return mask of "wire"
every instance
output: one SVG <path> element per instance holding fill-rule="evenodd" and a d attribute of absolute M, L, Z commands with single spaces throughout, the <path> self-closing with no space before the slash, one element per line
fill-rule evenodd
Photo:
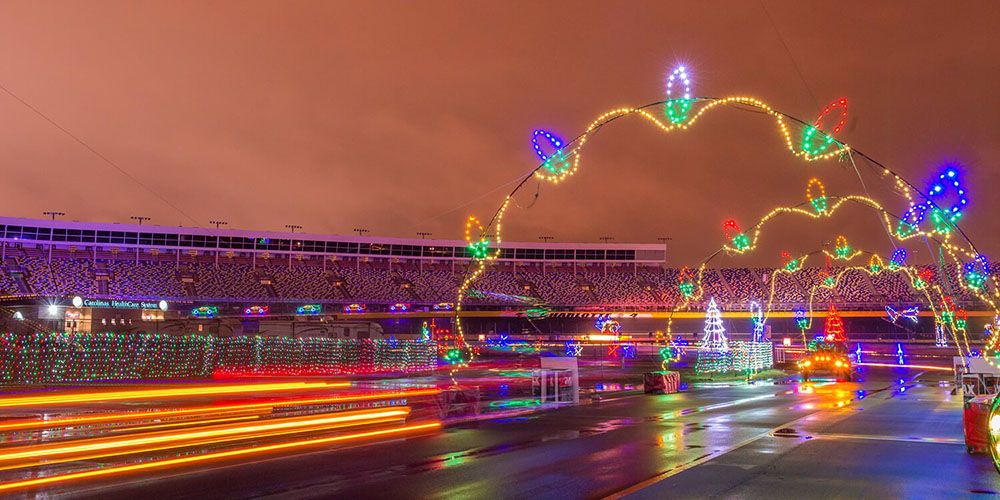
<path fill-rule="evenodd" d="M 762 0 L 760 0 L 760 4 L 765 15 L 769 21 L 791 62 L 795 70 L 809 94 L 818 108 L 822 106 L 806 80 L 800 68 L 791 52 L 789 47 L 778 29 L 774 21 Z"/>
<path fill-rule="evenodd" d="M 168 206 L 173 209 L 196 225 L 198 224 L 197 220 L 190 216 L 180 208 L 174 204 L 113 161 L 98 151 L 82 139 L 71 132 L 67 129 L 56 122 L 37 108 L 20 97 L 7 87 L 0 82 L 0 88 L 9 95 L 53 126 L 74 140 L 100 159 L 126 177 L 134 183 L 154 196 Z"/>

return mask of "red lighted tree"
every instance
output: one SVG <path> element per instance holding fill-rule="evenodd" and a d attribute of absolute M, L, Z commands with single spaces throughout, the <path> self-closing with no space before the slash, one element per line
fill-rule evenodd
<path fill-rule="evenodd" d="M 826 318 L 824 332 L 826 341 L 834 343 L 842 343 L 847 341 L 843 321 L 838 312 L 833 304 L 831 304 Z"/>

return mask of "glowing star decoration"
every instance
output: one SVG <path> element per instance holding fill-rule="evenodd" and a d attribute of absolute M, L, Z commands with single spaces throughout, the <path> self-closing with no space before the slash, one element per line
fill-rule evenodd
<path fill-rule="evenodd" d="M 897 248 L 891 255 L 890 259 L 889 268 L 890 270 L 894 270 L 905 265 L 907 256 L 907 251 L 903 248 Z"/>
<path fill-rule="evenodd" d="M 848 104 L 845 97 L 831 103 L 823 109 L 812 126 L 807 126 L 803 132 L 801 147 L 803 151 L 809 155 L 814 156 L 822 155 L 832 146 L 838 143 L 833 136 L 840 133 L 841 129 L 845 125 L 848 114 Z M 823 130 L 825 120 L 831 115 L 835 116 L 836 123 L 833 127 L 830 133 L 825 133 Z"/>
<path fill-rule="evenodd" d="M 684 66 L 679 66 L 672 71 L 667 80 L 666 85 L 666 101 L 664 105 L 666 115 L 672 124 L 678 125 L 683 123 L 688 120 L 688 115 L 694 100 L 691 93 L 691 83 L 690 78 Z M 679 97 L 674 97 L 674 85 L 683 85 L 683 94 Z"/>
<path fill-rule="evenodd" d="M 470 255 L 477 260 L 482 260 L 489 257 L 489 239 L 484 236 L 484 228 L 476 217 L 470 215 L 467 220 L 465 228 L 465 239 L 467 243 L 467 248 Z"/>
<path fill-rule="evenodd" d="M 828 312 L 824 329 L 824 335 L 826 342 L 837 343 L 841 343 L 846 342 L 847 339 L 845 333 L 843 320 L 841 318 L 835 306 L 831 304 Z"/>
<path fill-rule="evenodd" d="M 765 322 L 763 309 L 759 303 L 755 301 L 751 301 L 748 308 L 748 311 L 750 315 L 753 326 L 752 341 L 755 342 L 763 342 L 764 338 Z"/>
<path fill-rule="evenodd" d="M 562 149 L 564 143 L 562 139 L 547 131 L 539 129 L 533 132 L 531 141 L 535 153 L 543 163 L 542 167 L 549 175 L 541 174 L 544 178 L 556 181 L 560 180 L 571 173 L 573 166 Z M 539 142 L 539 137 L 545 139 L 554 150 L 551 154 L 546 154 Z"/>
<path fill-rule="evenodd" d="M 810 203 L 817 213 L 823 213 L 828 209 L 828 204 L 824 184 L 816 178 L 811 178 L 807 185 L 806 192 L 806 196 Z M 817 191 L 813 192 L 814 186 Z"/>
<path fill-rule="evenodd" d="M 742 252 L 749 248 L 750 244 L 750 240 L 748 236 L 742 232 L 738 223 L 734 219 L 723 221 L 722 225 L 726 238 L 730 240 L 737 251 Z"/>

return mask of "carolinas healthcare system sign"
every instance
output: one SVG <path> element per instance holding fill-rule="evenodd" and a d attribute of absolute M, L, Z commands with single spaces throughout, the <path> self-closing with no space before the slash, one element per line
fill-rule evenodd
<path fill-rule="evenodd" d="M 168 310 L 168 304 L 164 299 L 157 302 L 143 301 L 136 301 L 113 299 L 86 299 L 76 295 L 72 300 L 72 305 L 77 308 L 83 307 L 98 308 L 125 309 L 158 309 L 164 311 Z"/>

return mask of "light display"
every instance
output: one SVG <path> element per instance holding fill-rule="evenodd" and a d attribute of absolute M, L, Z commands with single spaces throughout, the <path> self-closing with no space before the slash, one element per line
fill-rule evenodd
<path fill-rule="evenodd" d="M 475 216 L 469 216 L 466 224 L 465 235 L 465 239 L 467 243 L 467 249 L 469 253 L 474 259 L 481 260 L 486 258 L 489 253 L 489 240 L 485 236 L 483 227 L 479 221 Z"/>
<path fill-rule="evenodd" d="M 750 245 L 750 240 L 742 231 L 738 223 L 734 220 L 730 219 L 723 222 L 722 226 L 726 237 L 739 252 L 745 251 Z"/>
<path fill-rule="evenodd" d="M 619 322 L 611 318 L 611 314 L 605 314 L 601 315 L 598 315 L 594 324 L 594 328 L 605 334 L 618 335 L 621 329 L 621 326 Z"/>
<path fill-rule="evenodd" d="M 401 303 L 397 303 L 390 306 L 390 312 L 407 312 L 410 308 L 410 304 Z"/>
<path fill-rule="evenodd" d="M 834 251 L 836 258 L 845 260 L 849 259 L 852 254 L 852 249 L 845 237 L 841 235 L 836 238 L 835 246 Z"/>
<path fill-rule="evenodd" d="M 773 348 L 771 342 L 761 342 L 731 341 L 732 355 L 732 370 L 735 371 L 747 372 L 751 376 L 758 371 L 773 368 Z"/>
<path fill-rule="evenodd" d="M 793 257 L 790 253 L 786 251 L 782 251 L 780 255 L 782 266 L 786 271 L 792 272 L 796 271 L 799 267 L 800 263 L 798 259 L 793 258 Z"/>
<path fill-rule="evenodd" d="M 807 215 L 814 219 L 831 218 L 844 204 L 856 204 L 879 212 L 887 230 L 897 242 L 921 236 L 940 236 L 932 240 L 941 252 L 954 260 L 964 257 L 968 260 L 978 253 L 964 234 L 953 230 L 956 213 L 949 208 L 939 208 L 933 200 L 938 194 L 921 195 L 912 183 L 832 137 L 841 132 L 847 117 L 847 99 L 838 99 L 823 109 L 813 124 L 802 128 L 801 142 L 795 143 L 791 124 L 797 121 L 752 97 L 739 96 L 719 98 L 690 97 L 688 108 L 672 94 L 663 101 L 638 108 L 622 107 L 597 116 L 579 137 L 561 148 L 568 167 L 557 169 L 557 176 L 544 162 L 532 172 L 535 177 L 555 183 L 565 180 L 581 167 L 585 147 L 602 127 L 626 117 L 636 117 L 665 133 L 683 131 L 694 125 L 711 110 L 738 109 L 748 110 L 773 119 L 786 147 L 795 157 L 810 161 L 838 158 L 853 163 L 856 155 L 882 168 L 881 177 L 895 183 L 895 190 L 909 201 L 911 209 L 917 205 L 915 194 L 927 199 L 925 209 L 913 209 L 901 218 L 912 227 L 899 232 L 895 226 L 901 220 L 872 198 L 860 195 L 830 196 L 818 179 L 807 187 L 808 210 L 797 205 L 776 208 L 763 217 L 746 232 L 732 231 L 722 249 L 727 253 L 741 254 L 754 250 L 761 232 L 766 224 L 779 215 L 792 214 Z M 845 273 L 861 271 L 873 274 L 889 271 L 906 275 L 913 281 L 918 278 L 919 269 L 906 264 L 905 249 L 897 247 L 887 267 L 871 252 L 840 246 L 841 252 L 824 253 L 831 258 L 848 261 L 861 254 L 871 255 L 868 267 L 848 266 L 835 273 L 829 271 L 821 286 L 827 288 L 836 287 Z M 713 253 L 694 272 L 682 271 L 677 284 L 682 300 L 673 307 L 673 311 L 688 310 L 692 304 L 700 304 L 703 298 L 702 280 L 706 264 L 719 253 Z M 483 274 L 488 264 L 497 255 L 498 249 L 472 264 L 459 289 L 456 304 L 456 328 L 462 336 L 462 304 L 471 284 Z M 990 276 L 982 290 L 975 290 L 963 277 L 963 288 L 998 312 L 994 297 L 998 296 L 996 277 Z M 489 225 L 496 235 L 495 247 L 499 247 L 502 224 L 513 197 L 530 177 L 523 180 L 503 201 Z M 956 170 L 951 175 L 945 169 L 941 194 L 947 189 L 960 194 L 958 218 L 967 202 Z M 775 276 L 778 272 L 790 274 L 802 268 L 807 254 L 791 269 L 778 269 L 771 277 L 771 294 L 765 308 L 765 318 L 774 304 Z M 669 109 L 674 108 L 676 118 L 685 112 L 683 119 L 663 121 L 646 109 L 652 106 L 668 104 L 667 117 L 672 118 Z M 934 298 L 943 293 L 939 284 L 927 283 L 921 291 L 934 314 Z M 941 220 L 932 231 L 921 231 L 918 220 L 926 212 Z M 954 333 L 961 355 L 969 351 L 965 334 L 960 329 Z M 673 73 L 674 86 L 688 79 L 687 69 Z M 1000 336 L 992 335 L 987 343 L 987 350 L 995 350 Z M 952 241 L 953 234 L 958 232 L 968 245 L 959 245 Z M 815 292 L 815 285 L 808 295 L 810 313 Z M 670 335 L 672 316 L 667 321 L 666 334 Z"/>
<path fill-rule="evenodd" d="M 425 320 L 422 324 L 420 333 L 419 340 L 426 342 L 432 340 L 431 328 Z"/>
<path fill-rule="evenodd" d="M 569 357 L 579 357 L 582 353 L 583 349 L 583 345 L 577 342 L 566 341 L 564 348 L 564 356 Z"/>
<path fill-rule="evenodd" d="M 897 363 L 899 365 L 903 365 L 905 364 L 904 353 L 902 348 L 901 343 L 897 343 L 897 351 L 896 349 Z"/>
<path fill-rule="evenodd" d="M 825 339 L 827 342 L 836 343 L 841 343 L 846 342 L 847 339 L 845 333 L 843 321 L 840 316 L 835 306 L 831 304 L 827 315 L 824 329 Z"/>
<path fill-rule="evenodd" d="M 914 323 L 918 323 L 919 306 L 911 306 L 906 308 L 901 311 L 897 311 L 894 307 L 887 305 L 885 308 L 889 321 L 895 323 L 901 317 L 909 320 Z"/>
<path fill-rule="evenodd" d="M 568 173 L 572 167 L 567 157 L 562 151 L 563 141 L 556 136 L 544 130 L 534 130 L 531 142 L 536 154 L 542 162 L 543 168 L 547 172 L 551 179 L 560 179 Z M 538 142 L 538 136 L 545 138 L 554 150 L 551 155 L 546 154 Z"/>
<path fill-rule="evenodd" d="M 842 98 L 831 103 L 823 109 L 815 121 L 813 125 L 804 129 L 801 146 L 802 150 L 813 156 L 822 155 L 833 146 L 837 143 L 832 135 L 838 134 L 846 122 L 848 114 L 848 107 L 846 99 Z M 828 134 L 822 131 L 824 123 L 828 116 L 836 114 L 837 123 L 833 126 L 832 133 Z"/>
<path fill-rule="evenodd" d="M 725 372 L 731 370 L 732 364 L 732 355 L 729 351 L 728 339 L 725 334 L 725 329 L 722 322 L 721 313 L 714 299 L 711 298 L 706 310 L 704 334 L 698 349 L 698 356 L 695 371 L 701 373 Z"/>
<path fill-rule="evenodd" d="M 944 324 L 940 322 L 935 322 L 935 347 L 948 347 L 948 339 Z"/>
<path fill-rule="evenodd" d="M 856 346 L 855 355 L 855 362 L 859 364 L 862 363 L 862 351 L 860 343 L 859 342 Z"/>
<path fill-rule="evenodd" d="M 191 309 L 191 315 L 196 318 L 213 318 L 219 315 L 218 306 L 202 306 Z"/>
<path fill-rule="evenodd" d="M 825 187 L 821 181 L 814 177 L 808 181 L 806 189 L 806 197 L 817 213 L 821 213 L 827 211 L 828 205 L 825 188 Z M 817 191 L 813 192 L 814 186 Z"/>
<path fill-rule="evenodd" d="M 680 124 L 686 121 L 693 101 L 691 94 L 691 84 L 689 76 L 684 66 L 679 66 L 670 73 L 666 83 L 666 100 L 664 104 L 666 117 L 674 124 Z M 675 84 L 683 84 L 683 93 L 681 97 L 674 97 L 673 90 Z"/>
<path fill-rule="evenodd" d="M 244 316 L 266 316 L 269 312 L 269 306 L 265 305 L 252 305 L 244 308 Z"/>
<path fill-rule="evenodd" d="M 434 343 L 414 341 L 397 341 L 392 344 L 385 340 L 266 337 L 222 337 L 190 335 L 181 336 L 139 333 L 45 333 L 19 334 L 0 334 L 0 381 L 11 384 L 31 384 L 207 378 L 215 376 L 288 375 L 331 375 L 365 373 L 417 372 L 431 370 L 436 366 Z"/>
<path fill-rule="evenodd" d="M 987 424 L 988 434 L 987 442 L 990 455 L 992 459 L 996 470 L 1000 473 L 1000 397 L 994 398 L 988 416 Z"/>
<path fill-rule="evenodd" d="M 754 301 L 751 301 L 748 308 L 753 326 L 752 339 L 753 342 L 761 342 L 764 340 L 765 320 L 763 310 L 758 302 Z"/>
<path fill-rule="evenodd" d="M 322 314 L 322 305 L 318 304 L 305 304 L 307 305 L 296 306 L 296 315 L 317 315 Z"/>
<path fill-rule="evenodd" d="M 453 309 L 454 308 L 454 304 L 446 302 L 440 302 L 442 303 L 438 303 L 433 306 L 433 310 L 438 311 L 449 311 Z"/>
<path fill-rule="evenodd" d="M 343 311 L 346 313 L 363 313 L 366 309 L 366 305 L 360 304 L 355 303 L 344 306 Z"/>

